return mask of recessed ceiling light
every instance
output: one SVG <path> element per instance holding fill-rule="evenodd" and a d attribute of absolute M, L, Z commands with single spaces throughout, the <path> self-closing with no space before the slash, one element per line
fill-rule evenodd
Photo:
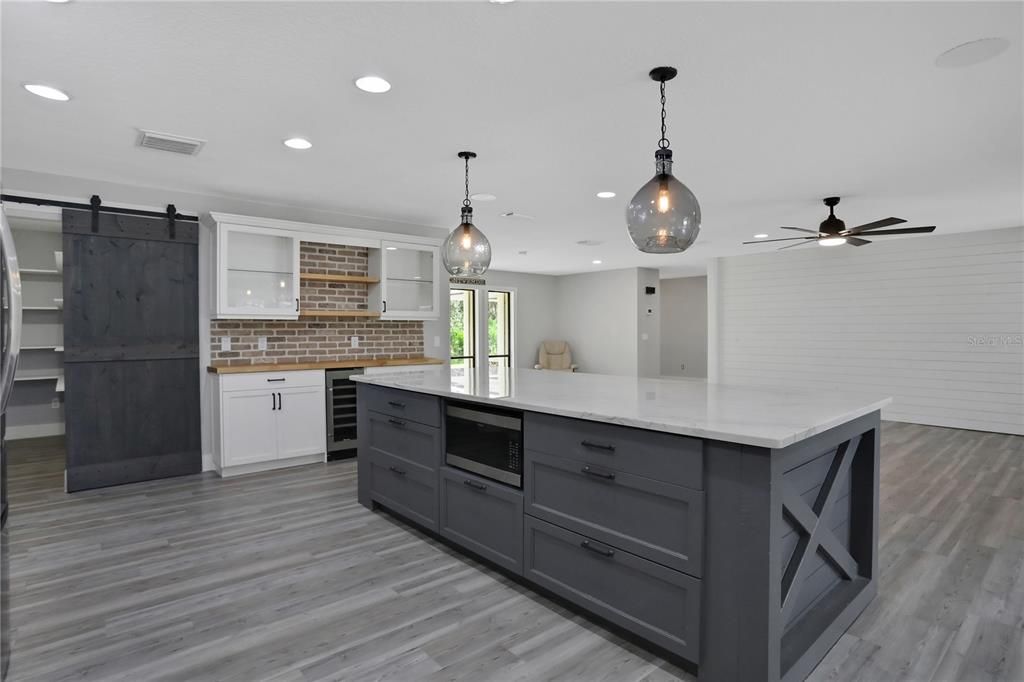
<path fill-rule="evenodd" d="M 520 255 L 524 256 L 528 254 L 528 251 L 526 250 L 519 250 L 518 253 L 518 255 Z"/>
<path fill-rule="evenodd" d="M 593 260 L 591 264 L 598 265 L 602 264 L 603 261 L 601 260 Z"/>
<path fill-rule="evenodd" d="M 385 249 L 389 251 L 393 251 L 397 250 L 397 247 L 391 246 L 385 247 Z"/>
<path fill-rule="evenodd" d="M 377 76 L 368 75 L 356 79 L 355 84 L 359 89 L 369 93 L 378 94 L 388 92 L 391 88 L 391 84 L 386 80 Z"/>
<path fill-rule="evenodd" d="M 496 195 L 489 193 L 473 193 L 470 198 L 475 201 L 479 201 L 483 202 L 492 201 L 496 200 Z"/>
<path fill-rule="evenodd" d="M 755 234 L 754 237 L 756 239 L 764 239 L 768 237 L 769 235 L 765 233 L 758 233 L 760 234 Z"/>
<path fill-rule="evenodd" d="M 48 2 L 56 4 L 61 4 L 69 2 L 69 0 L 48 0 Z"/>
<path fill-rule="evenodd" d="M 501 5 L 506 4 L 510 4 L 516 0 L 489 0 L 491 4 L 497 4 Z"/>
<path fill-rule="evenodd" d="M 940 68 L 961 68 L 975 65 L 995 58 L 1009 47 L 1009 41 L 999 37 L 985 38 L 967 42 L 954 47 L 940 54 L 935 61 L 935 65 Z"/>
<path fill-rule="evenodd" d="M 302 150 L 310 149 L 313 145 L 309 140 L 299 137 L 285 139 L 283 144 L 291 149 Z"/>
<path fill-rule="evenodd" d="M 28 92 L 47 99 L 58 101 L 67 101 L 71 98 L 65 93 L 57 88 L 45 85 L 28 83 L 23 86 Z"/>
<path fill-rule="evenodd" d="M 596 194 L 597 198 L 606 199 L 613 198 L 616 196 L 616 192 L 606 191 L 601 191 Z"/>

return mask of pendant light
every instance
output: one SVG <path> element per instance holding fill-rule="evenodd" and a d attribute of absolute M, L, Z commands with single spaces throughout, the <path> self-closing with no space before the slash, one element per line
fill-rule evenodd
<path fill-rule="evenodd" d="M 461 223 L 448 235 L 443 248 L 443 261 L 446 269 L 452 276 L 482 275 L 487 271 L 491 260 L 491 250 L 489 242 L 481 231 L 472 222 L 473 209 L 471 205 L 469 190 L 469 160 L 477 157 L 476 153 L 469 151 L 458 152 L 458 157 L 465 160 L 465 196 L 461 212 Z"/>
<path fill-rule="evenodd" d="M 649 74 L 651 79 L 660 83 L 661 101 L 661 135 L 655 155 L 656 175 L 638 191 L 627 208 L 626 219 L 629 235 L 638 250 L 647 253 L 666 254 L 683 252 L 693 244 L 699 232 L 701 220 L 701 212 L 697 199 L 689 189 L 672 175 L 672 151 L 666 135 L 666 82 L 677 76 L 677 69 L 665 66 L 652 69 Z"/>

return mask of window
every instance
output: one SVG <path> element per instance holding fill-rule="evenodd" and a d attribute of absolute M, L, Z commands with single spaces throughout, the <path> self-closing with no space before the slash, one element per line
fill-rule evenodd
<path fill-rule="evenodd" d="M 452 372 L 453 376 L 464 376 L 471 372 L 475 365 L 476 352 L 475 333 L 475 292 L 470 289 L 450 289 L 450 351 Z"/>
<path fill-rule="evenodd" d="M 493 378 L 497 378 L 505 373 L 511 366 L 512 342 L 512 293 L 508 291 L 487 291 L 488 373 Z"/>

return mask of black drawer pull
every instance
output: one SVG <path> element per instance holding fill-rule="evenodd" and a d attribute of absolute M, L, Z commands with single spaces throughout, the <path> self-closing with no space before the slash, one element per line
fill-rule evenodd
<path fill-rule="evenodd" d="M 388 403 L 387 404 L 391 406 L 396 408 L 403 409 L 406 407 L 405 403 L 400 402 L 396 401 L 388 401 Z"/>
<path fill-rule="evenodd" d="M 469 487 L 481 491 L 486 491 L 488 486 L 468 479 L 464 480 L 464 484 Z"/>
<path fill-rule="evenodd" d="M 389 466 L 389 470 L 395 473 L 396 474 L 403 476 L 407 473 L 405 470 L 398 468 L 394 466 Z"/>
<path fill-rule="evenodd" d="M 608 480 L 615 480 L 615 473 L 611 472 L 607 472 L 597 471 L 588 466 L 581 467 L 581 473 L 600 478 Z"/>
<path fill-rule="evenodd" d="M 282 382 L 286 381 L 286 378 L 269 378 L 265 380 L 268 382 Z"/>
<path fill-rule="evenodd" d="M 588 448 L 603 450 L 611 452 L 615 452 L 615 446 L 610 444 L 604 444 L 596 443 L 586 440 L 581 441 L 581 445 Z"/>
<path fill-rule="evenodd" d="M 610 557 L 614 556 L 614 550 L 592 546 L 589 540 L 582 541 L 580 546 L 585 549 L 605 557 Z"/>
<path fill-rule="evenodd" d="M 406 424 L 406 422 L 401 420 L 395 419 L 390 419 L 389 417 L 388 422 L 396 426 L 400 427 L 404 427 Z"/>

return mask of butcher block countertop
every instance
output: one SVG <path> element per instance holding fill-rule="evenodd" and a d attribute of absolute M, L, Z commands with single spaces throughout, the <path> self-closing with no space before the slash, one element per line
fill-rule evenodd
<path fill-rule="evenodd" d="M 375 359 L 329 360 L 310 362 L 287 362 L 226 366 L 208 366 L 208 372 L 216 374 L 223 374 L 269 372 L 324 369 L 324 370 L 372 367 L 393 367 L 415 365 L 442 365 L 445 361 L 441 359 L 429 357 L 399 359 Z"/>

